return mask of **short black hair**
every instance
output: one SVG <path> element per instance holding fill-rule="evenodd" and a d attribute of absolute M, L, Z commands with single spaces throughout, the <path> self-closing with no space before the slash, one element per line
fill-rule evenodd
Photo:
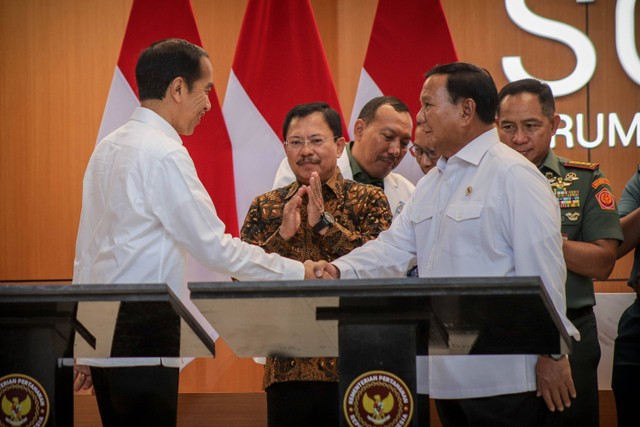
<path fill-rule="evenodd" d="M 183 77 L 190 92 L 193 83 L 201 77 L 201 71 L 200 63 L 202 57 L 208 57 L 207 53 L 200 47 L 182 39 L 171 38 L 155 42 L 141 52 L 136 65 L 136 78 L 140 101 L 151 99 L 163 99 L 170 84 L 176 77 Z"/>
<path fill-rule="evenodd" d="M 498 110 L 499 112 L 500 104 L 505 97 L 511 95 L 516 95 L 522 93 L 529 93 L 537 95 L 539 101 L 541 106 L 542 113 L 547 117 L 551 119 L 555 114 L 555 100 L 551 89 L 548 84 L 539 81 L 535 79 L 528 78 L 514 81 L 507 84 L 500 90 L 498 97 L 499 101 Z"/>
<path fill-rule="evenodd" d="M 498 102 L 498 92 L 494 81 L 489 72 L 485 69 L 472 64 L 460 62 L 455 62 L 446 64 L 437 65 L 427 72 L 424 77 L 428 78 L 434 75 L 447 75 L 447 81 L 446 87 L 452 102 L 456 103 L 461 99 L 473 99 L 476 105 L 476 112 L 483 123 L 490 124 L 494 122 L 497 110 Z"/>
<path fill-rule="evenodd" d="M 389 105 L 393 107 L 395 111 L 402 113 L 403 112 L 410 113 L 410 111 L 406 104 L 398 98 L 391 96 L 380 96 L 372 99 L 365 104 L 359 113 L 358 118 L 364 121 L 367 125 L 373 121 L 379 108 L 384 105 Z"/>
<path fill-rule="evenodd" d="M 342 121 L 338 112 L 326 103 L 322 102 L 315 102 L 313 103 L 299 104 L 292 108 L 286 115 L 283 125 L 283 140 L 286 140 L 291 121 L 295 118 L 303 118 L 317 112 L 321 112 L 326 122 L 336 138 L 342 137 Z"/>

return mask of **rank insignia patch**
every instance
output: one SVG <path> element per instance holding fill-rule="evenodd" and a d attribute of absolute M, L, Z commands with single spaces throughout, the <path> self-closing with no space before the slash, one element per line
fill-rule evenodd
<path fill-rule="evenodd" d="M 606 188 L 604 188 L 595 195 L 596 198 L 602 210 L 615 210 L 615 199 L 612 193 Z"/>

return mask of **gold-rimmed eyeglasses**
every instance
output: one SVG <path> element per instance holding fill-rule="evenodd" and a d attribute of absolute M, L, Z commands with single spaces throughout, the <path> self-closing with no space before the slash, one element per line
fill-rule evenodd
<path fill-rule="evenodd" d="M 294 138 L 284 141 L 285 146 L 288 150 L 295 151 L 302 149 L 307 143 L 311 148 L 317 148 L 323 145 L 326 141 L 330 140 L 334 140 L 340 137 L 333 136 L 335 137 L 314 137 L 307 140 L 298 139 Z"/>

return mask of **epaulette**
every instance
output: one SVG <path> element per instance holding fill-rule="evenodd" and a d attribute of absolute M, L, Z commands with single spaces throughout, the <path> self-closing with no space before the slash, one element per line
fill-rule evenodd
<path fill-rule="evenodd" d="M 593 170 L 597 170 L 599 167 L 599 163 L 583 162 L 579 161 L 566 160 L 562 161 L 562 165 L 566 167 L 571 167 L 583 169 Z"/>

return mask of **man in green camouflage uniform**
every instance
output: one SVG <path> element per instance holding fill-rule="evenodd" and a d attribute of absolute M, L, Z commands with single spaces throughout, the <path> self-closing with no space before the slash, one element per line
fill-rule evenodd
<path fill-rule="evenodd" d="M 570 372 L 577 396 L 570 407 L 565 410 L 563 418 L 564 426 L 599 426 L 597 370 L 600 355 L 595 316 L 592 308 L 595 303 L 593 279 L 606 280 L 615 265 L 617 247 L 623 239 L 614 196 L 609 183 L 596 163 L 572 161 L 557 156 L 550 148 L 551 139 L 558 127 L 560 119 L 555 113 L 555 102 L 549 86 L 533 79 L 524 79 L 507 84 L 500 92 L 497 123 L 501 141 L 521 153 L 537 166 L 547 178 L 558 200 L 561 212 L 561 224 L 564 241 L 563 253 L 567 267 L 566 295 L 567 299 L 567 316 L 580 331 L 581 338 L 579 342 L 572 340 L 573 348 L 569 359 L 570 371 L 567 368 L 566 358 L 561 355 L 549 355 L 546 362 L 538 363 L 538 369 L 544 371 L 553 379 L 553 373 L 562 371 L 564 376 Z"/>

